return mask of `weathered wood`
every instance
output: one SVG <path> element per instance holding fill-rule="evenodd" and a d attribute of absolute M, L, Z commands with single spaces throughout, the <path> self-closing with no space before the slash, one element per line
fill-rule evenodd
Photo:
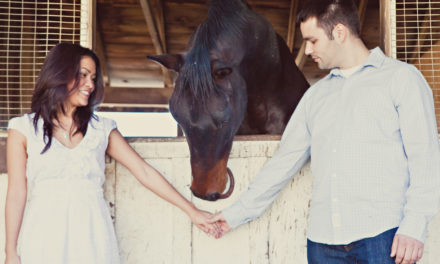
<path fill-rule="evenodd" d="M 97 25 L 96 27 L 97 29 L 95 33 L 95 40 L 94 44 L 96 55 L 98 56 L 101 68 L 103 78 L 105 86 L 106 85 L 110 84 L 109 83 L 110 78 L 108 68 L 108 64 L 105 51 L 104 48 L 101 35 L 101 31 Z"/>
<path fill-rule="evenodd" d="M 157 22 L 153 17 L 151 9 L 150 2 L 147 0 L 140 0 L 140 2 L 143 13 L 148 29 L 149 34 L 151 38 L 155 48 L 156 54 L 161 54 L 166 53 L 165 45 L 163 39 L 161 39 L 158 31 L 158 27 Z"/>
<path fill-rule="evenodd" d="M 114 103 L 137 104 L 168 104 L 169 97 L 171 96 L 173 89 L 159 88 L 120 88 L 106 87 L 105 92 L 105 97 L 104 102 L 109 104 Z"/>
<path fill-rule="evenodd" d="M 295 41 L 296 18 L 296 17 L 298 5 L 298 0 L 291 0 L 290 10 L 288 24 L 288 30 L 286 43 L 290 51 L 292 52 Z"/>
<path fill-rule="evenodd" d="M 124 78 L 128 80 L 133 79 L 140 79 L 138 80 L 147 79 L 162 80 L 162 73 L 160 69 L 159 68 L 155 69 L 151 68 L 137 68 L 129 69 L 125 68 L 121 69 L 114 68 L 115 73 L 114 73 L 113 77 L 116 78 L 124 79 Z"/>
<path fill-rule="evenodd" d="M 140 0 L 97 0 L 98 6 L 97 10 L 104 49 L 108 66 L 108 71 L 112 76 L 116 76 L 113 83 L 118 86 L 123 85 L 137 87 L 145 83 L 145 86 L 162 86 L 173 87 L 168 84 L 157 84 L 161 69 L 158 65 L 152 63 L 144 58 L 148 55 L 158 54 L 156 47 L 150 35 Z M 168 53 L 179 53 L 185 51 L 186 45 L 192 33 L 201 22 L 206 18 L 208 6 L 206 0 L 169 0 L 165 1 L 149 0 L 151 17 L 156 26 L 156 35 L 164 50 Z M 304 72 L 305 76 L 310 76 L 312 82 L 325 75 L 325 71 L 321 71 L 306 57 L 301 49 L 302 43 L 295 19 L 296 12 L 304 5 L 305 0 L 248 0 L 248 4 L 258 13 L 265 17 L 273 26 L 276 32 L 289 43 L 289 48 L 298 56 L 296 60 L 303 70 L 312 72 Z M 379 0 L 363 1 L 359 3 L 365 7 L 363 38 L 371 45 L 379 41 L 378 32 L 378 20 L 371 19 L 376 16 Z M 152 75 L 146 72 L 153 71 Z M 171 77 L 167 80 L 172 80 L 174 76 Z M 297 9 L 294 11 L 295 4 Z"/>
<path fill-rule="evenodd" d="M 359 0 L 358 9 L 358 14 L 360 22 L 360 30 L 362 33 L 365 17 L 365 15 L 367 10 L 368 0 Z"/>
<path fill-rule="evenodd" d="M 115 161 L 106 159 L 106 182 L 104 186 L 105 197 L 110 205 L 110 211 L 113 218 L 120 251 L 121 263 L 127 264 L 148 263 L 193 264 L 208 263 L 212 264 L 237 263 L 268 264 L 288 263 L 301 264 L 306 263 L 306 234 L 308 214 L 308 205 L 312 191 L 313 178 L 308 164 L 288 183 L 274 202 L 261 217 L 234 230 L 217 240 L 206 235 L 194 226 L 182 211 L 166 202 L 143 187 L 125 167 Z M 128 139 L 131 146 L 148 162 L 161 172 L 183 196 L 195 203 L 199 208 L 211 212 L 219 211 L 236 201 L 267 160 L 272 157 L 278 146 L 278 140 L 266 139 L 263 135 L 249 140 L 242 137 L 234 141 L 229 167 L 236 173 L 236 189 L 230 198 L 213 203 L 194 198 L 191 194 L 188 187 L 191 180 L 191 170 L 189 164 L 189 151 L 184 138 L 168 139 L 134 138 Z M 440 213 L 429 224 L 423 258 L 417 263 L 424 264 L 436 264 L 440 258 Z M 4 247 L 5 243 L 4 226 L 4 210 L 7 186 L 7 174 L 0 174 L 0 263 L 4 262 Z"/>
<path fill-rule="evenodd" d="M 380 42 L 381 40 L 380 45 L 381 48 L 387 56 L 393 57 L 391 35 L 391 21 L 392 23 L 391 16 L 391 1 L 387 0 L 380 0 Z"/>
<path fill-rule="evenodd" d="M 154 46 L 156 54 L 162 54 L 167 53 L 166 46 L 163 24 L 164 23 L 160 24 L 162 15 L 161 14 L 155 19 L 152 14 L 150 3 L 148 0 L 140 0 L 141 7 L 147 24 L 148 30 Z M 165 87 L 173 87 L 173 82 L 169 73 L 168 69 L 161 67 L 161 71 L 162 70 Z M 153 13 L 158 13 L 162 11 L 162 9 L 156 11 Z"/>
<path fill-rule="evenodd" d="M 134 57 L 130 58 L 116 57 L 108 58 L 108 62 L 112 65 L 112 69 L 116 69 L 137 70 L 143 70 L 160 71 L 160 66 L 153 62 L 147 59 L 146 54 L 141 57 L 134 58 Z"/>
<path fill-rule="evenodd" d="M 302 72 L 303 70 L 303 68 L 306 61 L 307 57 L 305 54 L 305 51 L 306 43 L 307 42 L 303 41 L 299 50 L 296 57 L 295 62 L 298 67 Z"/>

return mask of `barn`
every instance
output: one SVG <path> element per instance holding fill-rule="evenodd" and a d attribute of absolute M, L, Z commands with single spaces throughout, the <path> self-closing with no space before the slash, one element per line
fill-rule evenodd
<path fill-rule="evenodd" d="M 105 83 L 105 99 L 99 110 L 105 112 L 168 112 L 168 101 L 172 93 L 176 74 L 147 59 L 146 55 L 183 52 L 191 34 L 206 17 L 208 0 L 0 0 L 0 263 L 4 257 L 4 208 L 7 184 L 5 153 L 8 120 L 29 111 L 33 85 L 48 50 L 59 42 L 74 42 L 93 49 L 100 57 Z M 305 235 L 313 178 L 308 163 L 289 183 L 271 207 L 258 219 L 240 227 L 219 240 L 208 237 L 196 228 L 184 214 L 143 188 L 124 166 L 107 157 L 105 192 L 117 234 L 122 263 L 306 263 L 306 242 Z M 361 35 L 368 48 L 380 46 L 387 55 L 415 65 L 425 77 L 433 91 L 438 125 L 440 120 L 440 0 L 357 0 L 361 22 Z M 268 135 L 236 136 L 228 164 L 236 176 L 236 188 L 228 199 L 211 202 L 201 200 L 192 195 L 189 189 L 191 178 L 188 146 L 180 129 L 177 137 L 132 137 L 127 139 L 141 156 L 162 172 L 175 187 L 198 207 L 212 212 L 220 210 L 235 201 L 247 187 L 250 181 L 277 149 L 280 136 Z M 266 18 L 285 41 L 295 57 L 295 62 L 312 85 L 329 72 L 320 70 L 310 58 L 304 56 L 304 44 L 296 21 L 296 15 L 306 0 L 247 0 L 252 9 Z M 422 264 L 435 264 L 440 257 L 440 215 L 430 225 Z"/>

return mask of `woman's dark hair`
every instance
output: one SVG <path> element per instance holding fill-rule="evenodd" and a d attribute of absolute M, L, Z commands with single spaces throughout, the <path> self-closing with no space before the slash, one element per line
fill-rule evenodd
<path fill-rule="evenodd" d="M 74 134 L 79 133 L 86 135 L 88 124 L 91 118 L 96 118 L 93 112 L 97 105 L 102 102 L 104 94 L 104 86 L 102 78 L 99 60 L 94 52 L 77 44 L 67 43 L 60 43 L 51 49 L 46 57 L 38 77 L 32 97 L 31 112 L 35 114 L 33 121 L 36 132 L 39 118 L 43 119 L 43 137 L 46 144 L 41 153 L 45 152 L 51 147 L 54 124 L 53 120 L 58 120 L 57 114 L 60 112 L 65 113 L 65 108 L 64 104 L 69 95 L 77 89 L 80 82 L 80 65 L 82 57 L 90 57 L 94 61 L 96 68 L 95 88 L 89 97 L 87 106 L 77 107 L 73 115 L 73 121 L 77 128 Z M 67 87 L 72 80 L 74 80 L 73 88 L 69 91 Z"/>
<path fill-rule="evenodd" d="M 360 37 L 360 23 L 355 3 L 351 0 L 308 0 L 298 15 L 297 21 L 300 23 L 304 22 L 310 18 L 315 17 L 317 20 L 317 25 L 323 29 L 331 40 L 333 39 L 332 32 L 335 26 L 340 23 L 346 26 L 355 36 Z"/>

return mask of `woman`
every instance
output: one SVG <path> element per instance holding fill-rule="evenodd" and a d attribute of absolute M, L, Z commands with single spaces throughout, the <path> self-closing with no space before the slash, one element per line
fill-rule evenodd
<path fill-rule="evenodd" d="M 141 183 L 159 196 L 183 210 L 199 228 L 206 232 L 214 231 L 214 227 L 206 222 L 209 213 L 200 211 L 176 191 L 159 172 L 149 165 L 131 148 L 118 131 L 113 120 L 95 116 L 93 110 L 103 99 L 103 83 L 98 59 L 92 51 L 75 44 L 62 43 L 53 48 L 47 56 L 36 84 L 32 100 L 31 113 L 10 120 L 9 125 L 7 146 L 8 188 L 6 206 L 6 264 L 94 263 L 98 264 L 119 263 L 118 249 L 111 219 L 103 195 L 102 185 L 105 178 L 105 152 L 128 168 Z M 26 205 L 28 186 L 30 199 Z"/>

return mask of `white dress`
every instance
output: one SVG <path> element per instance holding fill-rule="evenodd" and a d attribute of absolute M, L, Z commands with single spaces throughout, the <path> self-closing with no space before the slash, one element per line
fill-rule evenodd
<path fill-rule="evenodd" d="M 107 147 L 109 134 L 117 126 L 113 120 L 101 117 L 97 120 L 92 118 L 88 125 L 87 131 L 81 142 L 73 149 L 68 148 L 61 144 L 56 138 L 52 139 L 51 147 L 43 155 L 41 152 L 45 146 L 42 129 L 43 121 L 39 120 L 36 133 L 33 124 L 33 113 L 9 120 L 9 129 L 15 129 L 22 133 L 27 139 L 27 165 L 26 172 L 28 187 L 28 201 L 26 205 L 25 213 L 19 236 L 18 249 L 22 264 L 119 264 L 119 254 L 115 234 L 108 207 L 104 199 L 102 186 L 105 179 L 105 152 Z"/>

